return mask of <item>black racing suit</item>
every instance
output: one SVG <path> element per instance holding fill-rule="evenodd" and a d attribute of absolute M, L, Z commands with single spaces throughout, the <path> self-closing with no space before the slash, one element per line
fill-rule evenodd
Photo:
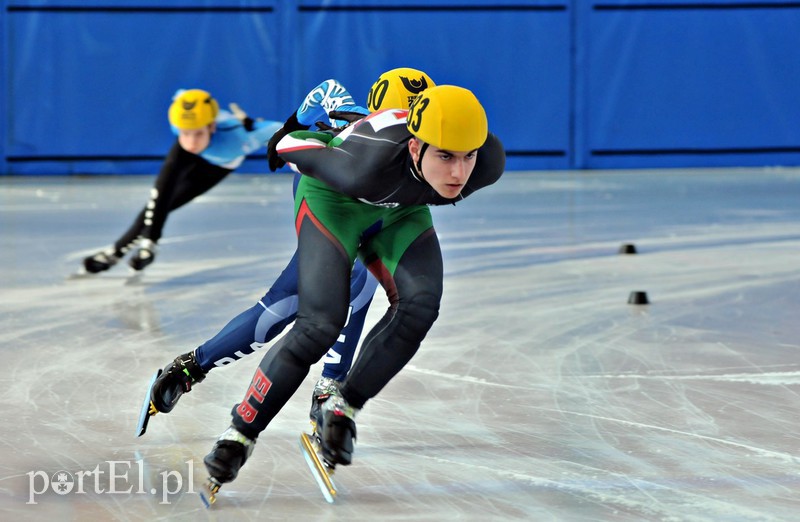
<path fill-rule="evenodd" d="M 286 136 L 278 145 L 278 154 L 304 174 L 295 197 L 299 263 L 299 309 L 293 328 L 266 353 L 242 402 L 233 408 L 233 426 L 247 437 L 255 439 L 299 387 L 311 366 L 325 354 L 346 321 L 351 266 L 358 255 L 386 289 L 391 307 L 364 339 L 359 355 L 340 392 L 352 407 L 360 408 L 375 395 L 409 362 L 437 317 L 442 293 L 443 266 L 441 252 L 428 205 L 452 204 L 499 179 L 505 167 L 505 152 L 498 138 L 490 133 L 484 145 L 478 150 L 475 167 L 458 199 L 443 198 L 414 173 L 407 143 L 411 136 L 405 126 L 406 111 L 392 110 L 374 113 L 335 138 L 319 133 L 299 131 Z"/>

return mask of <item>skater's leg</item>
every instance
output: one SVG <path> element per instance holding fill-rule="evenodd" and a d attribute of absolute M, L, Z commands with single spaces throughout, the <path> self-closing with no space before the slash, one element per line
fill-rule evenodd
<path fill-rule="evenodd" d="M 377 395 L 386 384 L 410 361 L 437 317 L 442 294 L 443 267 L 440 247 L 434 229 L 431 228 L 420 236 L 406 249 L 392 273 L 377 259 L 372 260 L 369 267 L 392 277 L 381 281 L 390 297 L 390 309 L 364 339 L 360 353 L 341 390 L 341 394 L 348 404 L 356 408 L 362 408 L 366 401 Z"/>
<path fill-rule="evenodd" d="M 258 303 L 232 320 L 215 336 L 196 349 L 196 355 L 200 365 L 206 372 L 217 366 L 224 366 L 261 349 L 278 335 L 294 320 L 297 313 L 297 252 L 268 291 Z"/>
<path fill-rule="evenodd" d="M 216 366 L 224 366 L 259 350 L 281 332 L 290 323 L 294 320 L 297 310 L 297 264 L 296 254 L 270 289 L 256 305 L 241 313 L 223 327 L 219 333 L 192 352 L 180 355 L 159 375 L 151 389 L 152 408 L 158 413 L 166 413 L 172 410 L 183 393 L 189 392 L 196 383 L 202 382 L 208 372 Z"/>
<path fill-rule="evenodd" d="M 229 174 L 231 170 L 211 164 L 200 156 L 187 152 L 176 141 L 164 162 L 153 187 L 149 199 L 143 212 L 142 223 L 137 235 L 130 239 L 133 229 L 128 231 L 126 239 L 140 242 L 139 248 L 132 257 L 129 263 L 134 270 L 141 270 L 154 261 L 156 250 L 156 246 L 162 235 L 163 228 L 170 213 L 211 189 Z"/>
<path fill-rule="evenodd" d="M 368 310 L 378 284 L 377 280 L 360 261 L 356 260 L 351 277 L 350 295 L 351 299 L 347 321 L 336 342 L 328 351 L 323 359 L 324 364 L 321 377 L 317 381 L 312 392 L 311 406 L 309 416 L 315 431 L 319 421 L 321 405 L 333 394 L 337 393 L 351 366 L 363 328 Z"/>
<path fill-rule="evenodd" d="M 346 258 L 339 246 L 306 219 L 301 228 L 298 239 L 298 279 L 299 301 L 297 317 L 292 328 L 264 357 L 243 401 L 234 408 L 233 425 L 248 437 L 255 438 L 267 425 L 301 384 L 311 365 L 319 361 L 336 339 L 347 317 L 349 282 L 352 260 Z"/>
<path fill-rule="evenodd" d="M 263 358 L 242 401 L 232 409 L 232 432 L 245 437 L 245 442 L 218 441 L 204 460 L 212 479 L 219 483 L 230 481 L 236 476 L 245 459 L 240 457 L 248 452 L 248 442 L 253 443 L 301 384 L 311 365 L 318 361 L 335 340 L 347 317 L 349 283 L 352 261 L 344 255 L 342 249 L 306 219 L 302 223 L 298 237 L 298 275 L 299 303 L 297 317 L 292 328 Z"/>
<path fill-rule="evenodd" d="M 368 310 L 374 296 L 375 290 L 378 285 L 378 281 L 358 259 L 354 265 L 351 277 L 350 294 L 351 298 L 348 319 L 336 342 L 329 350 L 323 359 L 324 364 L 322 376 L 339 381 L 343 381 L 349 371 L 361 335 Z"/>
<path fill-rule="evenodd" d="M 170 212 L 174 211 L 210 189 L 230 173 L 230 170 L 212 165 L 198 155 L 187 152 L 176 142 L 171 149 L 160 170 L 153 187 L 146 208 L 144 224 L 139 235 L 156 243 L 161 237 L 163 228 Z"/>
<path fill-rule="evenodd" d="M 183 150 L 176 140 L 163 162 L 150 193 L 148 200 L 126 231 L 114 242 L 113 246 L 84 259 L 83 264 L 85 269 L 91 273 L 95 273 L 106 270 L 115 264 L 134 247 L 144 237 L 145 231 L 153 222 L 154 212 L 158 212 L 159 218 L 163 223 L 169 210 L 169 201 L 174 187 L 183 172 L 192 170 L 198 157 Z"/>
<path fill-rule="evenodd" d="M 349 306 L 350 275 L 363 232 L 383 215 L 384 209 L 367 205 L 337 193 L 325 184 L 304 176 L 298 185 L 295 201 L 295 225 L 298 232 L 298 313 L 293 327 L 263 358 L 242 401 L 234 407 L 232 414 L 232 427 L 250 440 L 255 440 L 298 388 L 309 371 L 310 366 L 320 360 L 337 338 L 346 320 Z M 204 459 L 213 479 L 221 471 L 216 449 Z"/>
<path fill-rule="evenodd" d="M 390 298 L 390 307 L 386 314 L 364 339 L 358 359 L 341 388 L 339 394 L 327 400 L 321 407 L 323 424 L 320 436 L 322 455 L 327 462 L 346 465 L 351 463 L 356 435 L 355 417 L 357 412 L 391 380 L 415 354 L 421 342 L 437 317 L 442 289 L 442 264 L 438 241 L 432 227 L 429 233 L 424 234 L 406 250 L 391 277 L 384 264 L 378 272 L 385 274 L 382 282 Z"/>
<path fill-rule="evenodd" d="M 196 156 L 183 150 L 176 141 L 171 148 L 162 164 L 146 203 L 131 226 L 115 243 L 115 250 L 125 253 L 141 238 L 146 237 L 157 243 L 160 235 L 154 239 L 152 234 L 145 235 L 145 231 L 153 225 L 154 215 L 160 222 L 159 231 L 170 209 L 170 201 L 172 193 L 179 180 L 192 170 L 196 162 Z"/>

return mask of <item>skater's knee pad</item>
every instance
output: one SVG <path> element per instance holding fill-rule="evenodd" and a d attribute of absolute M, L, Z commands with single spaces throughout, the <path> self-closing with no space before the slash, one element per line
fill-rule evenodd
<path fill-rule="evenodd" d="M 429 292 L 419 292 L 406 299 L 402 300 L 398 303 L 397 318 L 401 321 L 398 327 L 398 335 L 401 335 L 404 339 L 412 341 L 421 341 L 427 333 L 439 315 L 440 295 Z"/>
<path fill-rule="evenodd" d="M 292 344 L 291 352 L 293 356 L 310 365 L 319 361 L 336 341 L 339 335 L 342 325 L 327 321 L 316 321 L 304 320 L 306 321 L 297 321 L 293 330 L 296 336 L 296 342 Z"/>

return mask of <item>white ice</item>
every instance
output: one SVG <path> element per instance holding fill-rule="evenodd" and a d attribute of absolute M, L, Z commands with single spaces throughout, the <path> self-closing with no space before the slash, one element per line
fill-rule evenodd
<path fill-rule="evenodd" d="M 336 470 L 340 496 L 336 505 L 326 505 L 297 448 L 298 433 L 306 428 L 311 387 L 322 366 L 315 366 L 303 386 L 262 436 L 238 479 L 224 486 L 214 509 L 205 511 L 196 493 L 206 475 L 201 460 L 228 424 L 230 408 L 241 399 L 261 355 L 212 371 L 170 414 L 154 416 L 145 437 L 134 437 L 137 414 L 152 371 L 216 334 L 228 320 L 260 299 L 294 250 L 290 177 L 235 175 L 170 217 L 156 262 L 138 284 L 127 284 L 126 265 L 91 280 L 65 280 L 84 256 L 111 242 L 126 228 L 147 197 L 152 178 L 0 178 L 0 457 L 0 520 L 327 520 L 746 521 L 797 520 L 800 502 L 800 169 L 722 169 L 601 172 L 515 172 L 456 206 L 433 209 L 445 259 L 445 294 L 440 317 L 415 358 L 360 415 L 354 465 Z M 376 321 L 387 302 L 378 294 L 367 322 Z M 650 305 L 627 304 L 632 291 L 645 291 Z M 623 243 L 635 244 L 638 254 L 618 254 Z"/>

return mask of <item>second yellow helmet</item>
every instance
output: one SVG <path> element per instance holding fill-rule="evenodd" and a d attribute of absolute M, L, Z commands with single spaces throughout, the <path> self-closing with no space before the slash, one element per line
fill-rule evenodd
<path fill-rule="evenodd" d="M 425 72 L 411 68 L 397 68 L 383 73 L 370 88 L 367 99 L 367 108 L 372 112 L 384 109 L 408 109 L 415 98 L 426 89 L 435 86 L 434 82 Z"/>
<path fill-rule="evenodd" d="M 174 98 L 168 112 L 170 124 L 178 129 L 187 130 L 199 129 L 208 125 L 214 122 L 219 112 L 219 107 L 217 101 L 213 98 L 209 92 L 199 89 L 191 89 L 180 91 Z"/>

